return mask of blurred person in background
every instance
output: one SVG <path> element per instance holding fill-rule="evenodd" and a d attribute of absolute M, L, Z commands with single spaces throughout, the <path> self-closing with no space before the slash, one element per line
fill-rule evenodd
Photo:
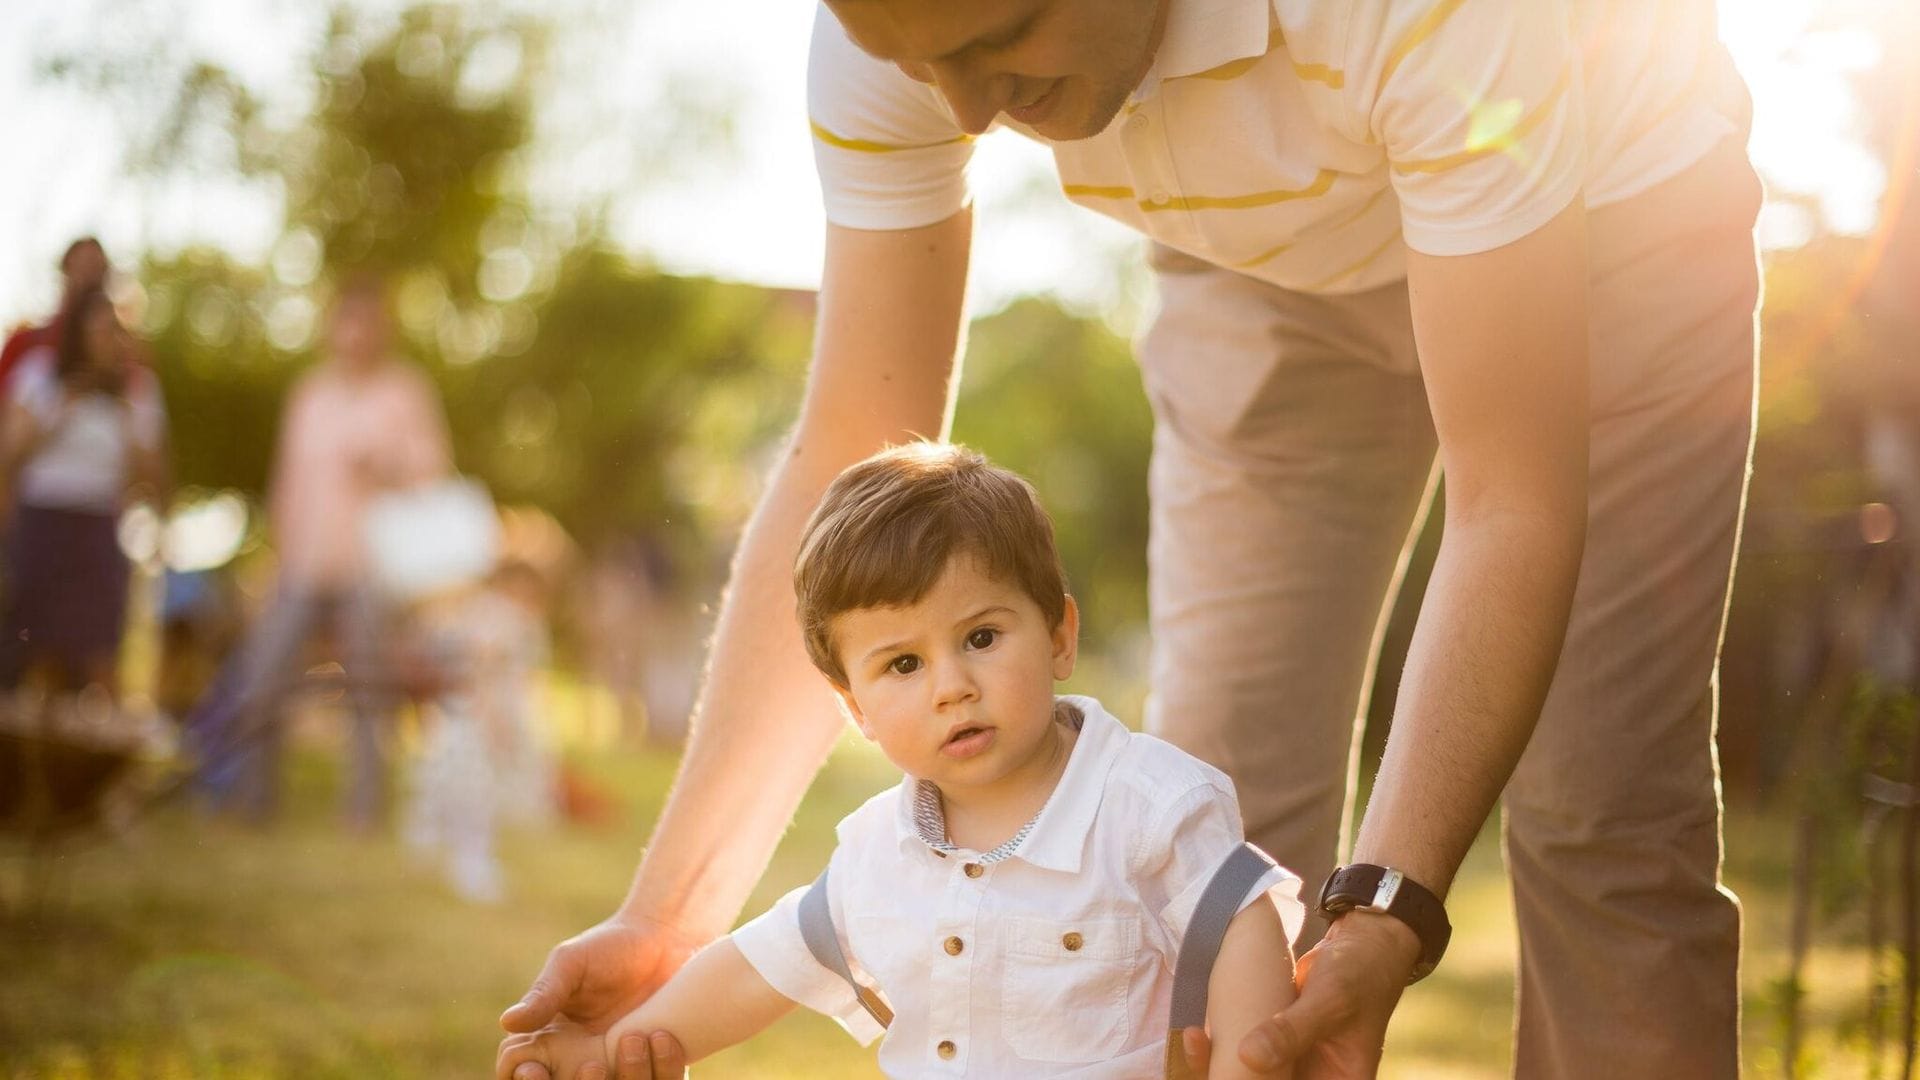
<path fill-rule="evenodd" d="M 59 263 L 62 280 L 62 291 L 55 315 L 44 323 L 21 327 L 11 334 L 0 348 L 0 393 L 4 393 L 21 361 L 29 354 L 39 349 L 57 347 L 61 327 L 76 298 L 89 291 L 103 288 L 110 271 L 110 264 L 102 246 L 96 238 L 89 236 L 74 240 L 64 252 Z"/>
<path fill-rule="evenodd" d="M 538 570 L 523 560 L 506 558 L 481 580 L 446 589 L 415 604 L 409 628 L 427 671 L 427 733 L 413 769 L 411 794 L 402 837 L 417 854 L 440 863 L 455 891 L 470 902 L 495 903 L 504 897 L 504 882 L 495 852 L 495 837 L 501 824 L 550 824 L 558 806 L 553 767 L 537 731 L 535 711 L 536 678 L 550 656 L 544 582 Z"/>
<path fill-rule="evenodd" d="M 141 492 L 162 498 L 168 479 L 165 411 L 156 377 L 135 359 L 138 347 L 121 324 L 109 297 L 97 284 L 71 298 L 54 346 L 30 349 L 15 367 L 0 435 L 0 462 L 13 503 L 7 548 L 8 595 L 4 645 L 0 650 L 0 684 L 12 689 L 30 671 L 44 674 L 51 689 L 70 692 L 92 684 L 117 694 L 116 670 L 128 598 L 129 563 L 118 542 L 117 527 L 121 512 Z"/>
<path fill-rule="evenodd" d="M 249 742 L 247 775 L 237 794 L 240 811 L 251 820 L 264 821 L 277 811 L 280 762 L 284 738 L 283 703 L 304 665 L 306 643 L 323 627 L 335 631 L 353 711 L 347 805 L 349 824 L 370 831 L 386 814 L 389 802 L 387 742 L 395 694 L 392 673 L 384 662 L 389 616 L 367 577 L 362 521 L 371 502 L 381 494 L 412 489 L 444 477 L 451 471 L 448 435 L 437 393 L 423 371 L 396 356 L 385 282 L 373 275 L 350 278 L 340 290 L 327 319 L 324 361 L 297 382 L 285 407 L 268 497 L 269 523 L 279 563 L 274 595 L 242 647 L 238 737 Z"/>

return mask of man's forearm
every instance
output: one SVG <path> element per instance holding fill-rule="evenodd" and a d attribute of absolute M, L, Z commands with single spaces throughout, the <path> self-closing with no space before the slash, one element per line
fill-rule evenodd
<path fill-rule="evenodd" d="M 790 569 L 800 530 L 835 470 L 827 463 L 810 463 L 791 453 L 741 542 L 712 643 L 710 665 L 681 769 L 626 903 L 628 913 L 658 919 L 704 938 L 729 930 L 802 797 L 841 730 L 845 719 L 830 688 L 806 659 L 796 624 Z"/>
<path fill-rule="evenodd" d="M 806 658 L 795 616 L 791 571 L 801 531 L 821 495 L 840 470 L 896 441 L 945 435 L 957 366 L 971 219 L 965 210 L 931 226 L 887 233 L 829 227 L 814 361 L 797 431 L 740 545 L 710 652 L 711 658 L 681 771 L 623 911 L 667 923 L 696 938 L 710 938 L 728 930 L 845 721 L 830 687 Z"/>
<path fill-rule="evenodd" d="M 1539 715 L 1563 643 L 1583 546 L 1585 513 L 1571 507 L 1561 514 L 1504 510 L 1449 515 L 1446 535 L 1409 652 L 1387 749 L 1354 849 L 1354 860 L 1394 866 L 1442 896 L 1523 751 Z"/>

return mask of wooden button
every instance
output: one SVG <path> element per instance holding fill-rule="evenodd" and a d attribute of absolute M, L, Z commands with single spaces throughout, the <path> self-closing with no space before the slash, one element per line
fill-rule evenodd
<path fill-rule="evenodd" d="M 963 868 L 965 875 L 970 878 L 979 878 L 984 872 L 984 868 L 981 864 L 975 863 L 966 863 Z"/>
<path fill-rule="evenodd" d="M 959 956 L 964 950 L 964 942 L 959 936 L 951 936 L 944 940 L 944 948 L 947 954 L 951 956 Z"/>
<path fill-rule="evenodd" d="M 1084 946 L 1084 940 L 1083 935 L 1075 930 L 1064 934 L 1062 941 L 1063 947 L 1069 951 L 1078 951 Z"/>
<path fill-rule="evenodd" d="M 950 1040 L 943 1040 L 937 1044 L 936 1051 L 939 1057 L 943 1059 L 951 1059 L 957 1054 L 957 1048 L 954 1042 Z"/>

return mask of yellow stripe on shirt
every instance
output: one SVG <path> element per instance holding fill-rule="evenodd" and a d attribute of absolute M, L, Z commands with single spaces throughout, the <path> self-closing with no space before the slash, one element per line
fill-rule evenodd
<path fill-rule="evenodd" d="M 1384 242 L 1347 267 L 1306 287 L 1302 292 L 1316 292 L 1352 276 L 1368 265 L 1395 245 L 1402 242 L 1402 233 L 1396 229 Z"/>
<path fill-rule="evenodd" d="M 1070 197 L 1134 199 L 1143 212 L 1154 213 L 1181 210 L 1185 211 L 1258 208 L 1296 199 L 1312 198 L 1325 194 L 1331 187 L 1337 175 L 1333 169 L 1321 169 L 1313 182 L 1303 189 L 1274 189 L 1233 196 L 1170 196 L 1158 204 L 1150 199 L 1141 199 L 1133 188 L 1122 186 L 1103 186 L 1080 184 L 1062 184 L 1062 191 Z"/>
<path fill-rule="evenodd" d="M 1389 53 L 1379 80 L 1379 87 L 1384 88 L 1400 65 L 1411 52 L 1433 36 L 1444 22 L 1460 7 L 1464 0 L 1442 0 L 1410 27 Z"/>
<path fill-rule="evenodd" d="M 810 121 L 810 128 L 815 137 L 828 144 L 839 148 L 865 153 L 889 153 L 925 149 L 971 141 L 973 136 L 966 134 L 929 144 L 890 144 L 867 140 L 849 138 L 836 134 L 815 121 Z"/>
<path fill-rule="evenodd" d="M 1374 208 L 1392 190 L 1390 186 L 1384 185 L 1354 210 L 1323 228 L 1316 228 L 1312 234 L 1276 246 L 1245 260 L 1232 264 L 1232 269 L 1247 270 L 1266 262 L 1303 242 L 1309 242 L 1336 232 L 1362 218 Z"/>
<path fill-rule="evenodd" d="M 1266 48 L 1266 54 L 1238 59 L 1207 70 L 1182 77 L 1215 81 L 1229 81 L 1247 73 L 1270 53 L 1285 44 L 1283 32 L 1277 28 L 1270 32 Z M 1291 66 L 1296 76 L 1302 80 L 1320 82 L 1334 89 L 1344 88 L 1344 71 L 1319 63 L 1302 63 L 1294 60 Z"/>
<path fill-rule="evenodd" d="M 1509 127 L 1495 133 L 1475 137 L 1477 143 L 1457 153 L 1422 161 L 1395 161 L 1390 164 L 1394 172 L 1402 174 L 1441 172 L 1477 161 L 1488 156 L 1513 150 L 1519 143 L 1545 120 L 1571 83 L 1572 64 L 1563 67 L 1553 86 L 1532 112 Z"/>

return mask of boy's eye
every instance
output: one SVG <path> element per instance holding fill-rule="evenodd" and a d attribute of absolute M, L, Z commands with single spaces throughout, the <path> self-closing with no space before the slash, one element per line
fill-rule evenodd
<path fill-rule="evenodd" d="M 904 675 L 910 674 L 919 669 L 921 661 L 917 656 L 907 654 L 895 658 L 889 665 L 889 670 L 897 674 Z"/>
<path fill-rule="evenodd" d="M 971 647 L 977 649 L 984 649 L 990 647 L 997 638 L 997 631 L 990 628 L 980 628 L 971 632 L 967 639 L 967 644 Z"/>

